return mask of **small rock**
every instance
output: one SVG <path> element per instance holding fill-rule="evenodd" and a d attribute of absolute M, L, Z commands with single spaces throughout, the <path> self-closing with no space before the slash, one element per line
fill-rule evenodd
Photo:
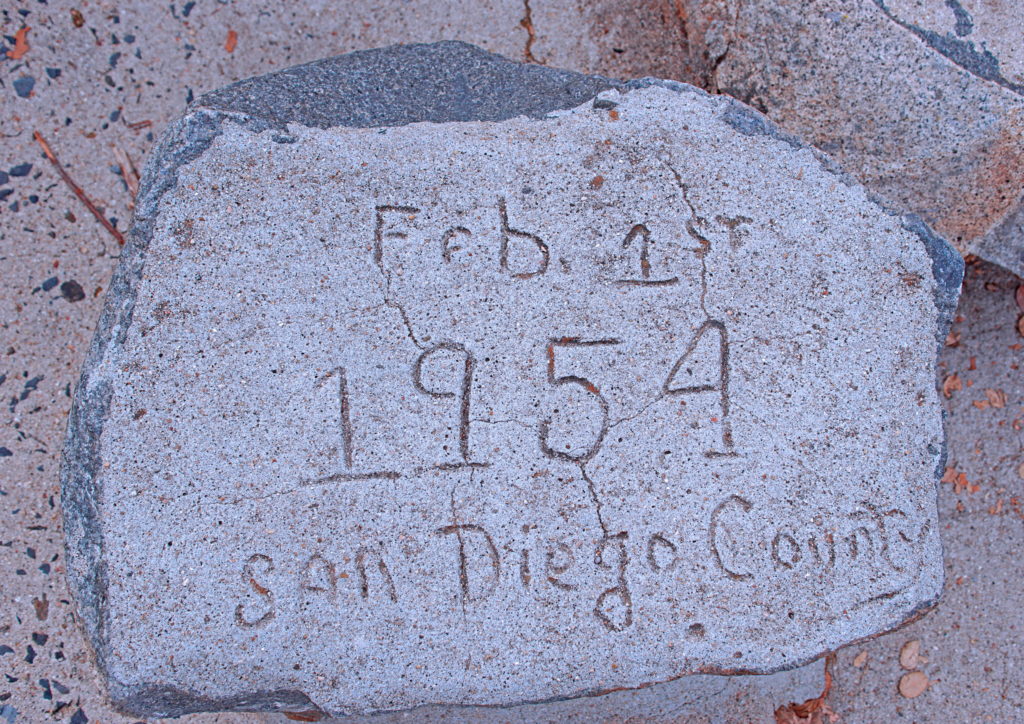
<path fill-rule="evenodd" d="M 904 697 L 910 699 L 918 697 L 927 690 L 931 683 L 927 675 L 920 671 L 913 671 L 902 676 L 899 682 L 899 693 Z"/>
<path fill-rule="evenodd" d="M 35 84 L 35 79 L 31 76 L 25 76 L 23 75 L 13 81 L 13 86 L 17 95 L 23 98 L 28 98 L 31 94 Z"/>
<path fill-rule="evenodd" d="M 868 658 L 868 654 L 866 650 L 863 650 L 857 654 L 853 660 L 853 665 L 858 668 L 863 668 L 866 664 Z"/>
<path fill-rule="evenodd" d="M 60 286 L 61 295 L 69 302 L 78 302 L 85 298 L 84 290 L 78 282 L 74 280 L 64 281 Z"/>
<path fill-rule="evenodd" d="M 921 644 L 920 640 L 914 640 L 906 643 L 901 649 L 899 658 L 900 664 L 903 668 L 909 671 L 917 669 L 920 663 L 920 648 Z"/>
<path fill-rule="evenodd" d="M 368 713 L 442 702 L 501 706 L 644 684 L 707 668 L 764 672 L 898 625 L 937 598 L 943 583 L 934 476 L 944 442 L 934 359 L 960 286 L 961 257 L 921 225 L 893 216 L 816 155 L 737 102 L 670 82 L 620 83 L 509 61 L 457 42 L 360 52 L 253 79 L 204 96 L 172 127 L 145 175 L 135 227 L 106 305 L 117 318 L 101 325 L 71 413 L 63 477 L 69 574 L 88 633 L 107 651 L 104 673 L 118 702 L 141 716 L 172 716 L 244 702 L 252 709 Z M 153 496 L 115 497 L 142 479 L 157 479 Z M 764 601 L 783 606 L 790 616 L 764 621 Z M 615 100 L 615 115 L 592 112 L 598 96 Z M 230 663 L 210 660 L 211 641 L 233 653 Z M 181 580 L 152 564 L 172 554 Z M 137 616 L 156 593 L 160 617 Z M 103 569 L 139 573 L 107 581 Z M 167 458 L 168 432 L 182 452 Z"/>

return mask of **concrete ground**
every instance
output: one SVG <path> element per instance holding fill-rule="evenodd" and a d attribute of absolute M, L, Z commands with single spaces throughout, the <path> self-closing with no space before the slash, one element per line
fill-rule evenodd
<path fill-rule="evenodd" d="M 201 0 L 175 3 L 7 0 L 0 12 L 0 278 L 0 722 L 135 722 L 111 709 L 78 629 L 63 574 L 58 475 L 59 456 L 70 397 L 119 250 L 114 236 L 98 223 L 42 154 L 32 132 L 39 131 L 69 174 L 116 229 L 126 230 L 131 214 L 132 164 L 140 168 L 155 138 L 192 96 L 240 78 L 329 55 L 394 42 L 464 39 L 513 58 L 617 76 L 654 74 L 687 79 L 682 50 L 651 18 L 672 9 L 668 2 L 577 3 L 566 0 L 432 2 L 428 0 L 278 3 Z M 1022 310 L 1014 298 L 1022 280 L 985 263 L 969 264 L 958 320 L 942 358 L 951 468 L 939 493 L 947 571 L 946 591 L 939 608 L 910 627 L 840 651 L 830 673 L 834 681 L 819 721 L 866 722 L 1024 722 L 1021 588 L 1024 506 L 1024 337 L 1016 329 Z M 378 717 L 373 721 L 774 722 L 776 707 L 818 696 L 825 682 L 824 662 L 770 677 L 693 677 L 637 692 L 508 710 L 424 711 Z M 288 721 L 282 715 L 204 714 L 185 718 L 190 722 Z"/>

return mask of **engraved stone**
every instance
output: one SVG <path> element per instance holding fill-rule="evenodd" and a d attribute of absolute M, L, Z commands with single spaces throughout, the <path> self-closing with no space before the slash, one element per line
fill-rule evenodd
<path fill-rule="evenodd" d="M 354 53 L 240 83 L 201 98 L 165 135 L 148 164 L 134 221 L 74 402 L 62 474 L 69 568 L 80 611 L 115 702 L 141 717 L 217 709 L 320 710 L 333 714 L 363 713 L 436 703 L 505 705 L 633 687 L 696 672 L 768 672 L 793 667 L 847 642 L 897 626 L 935 603 L 943 576 L 934 497 L 944 449 L 934 356 L 958 294 L 961 258 L 919 222 L 889 213 L 815 151 L 779 134 L 763 117 L 732 100 L 662 80 L 622 83 L 506 61 L 460 43 Z"/>

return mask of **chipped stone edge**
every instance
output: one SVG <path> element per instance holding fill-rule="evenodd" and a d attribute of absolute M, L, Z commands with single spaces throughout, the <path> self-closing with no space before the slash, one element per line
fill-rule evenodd
<path fill-rule="evenodd" d="M 504 120 L 525 115 L 540 120 L 557 111 L 569 110 L 591 100 L 601 109 L 600 93 L 609 90 L 627 91 L 653 86 L 704 96 L 725 107 L 719 118 L 743 135 L 765 135 L 799 149 L 808 148 L 825 168 L 847 185 L 859 185 L 827 156 L 782 132 L 761 113 L 725 96 L 714 96 L 687 84 L 648 77 L 627 82 L 517 63 L 462 42 L 446 41 L 430 44 L 396 46 L 347 54 L 244 80 L 203 96 L 165 130 L 146 163 L 129 234 L 107 292 L 103 310 L 85 360 L 69 414 L 60 477 L 68 581 L 76 602 L 77 612 L 113 704 L 132 715 L 173 717 L 205 711 L 321 711 L 305 692 L 294 690 L 261 691 L 226 697 L 211 697 L 173 687 L 129 684 L 114 679 L 108 666 L 109 646 L 107 608 L 108 571 L 103 555 L 103 533 L 99 510 L 102 490 L 98 476 L 101 460 L 100 442 L 113 391 L 108 376 L 132 323 L 136 295 L 162 197 L 176 187 L 178 169 L 202 155 L 222 132 L 222 124 L 230 122 L 256 134 L 275 129 L 274 141 L 288 144 L 287 122 L 316 127 L 386 127 L 424 121 Z M 551 94 L 545 97 L 533 94 L 508 106 L 507 99 L 495 101 L 499 108 L 486 118 L 444 117 L 417 108 L 405 109 L 409 117 L 390 124 L 349 116 L 344 99 L 319 86 L 311 107 L 286 97 L 287 119 L 240 112 L 234 106 L 257 84 L 277 83 L 280 87 L 311 69 L 320 70 L 346 59 L 372 61 L 405 54 L 421 61 L 432 53 L 442 53 L 447 64 L 468 61 L 505 72 L 505 80 L 545 79 Z M 901 218 L 902 227 L 918 235 L 932 259 L 936 283 L 936 306 L 939 311 L 937 339 L 944 340 L 959 292 L 964 263 L 958 252 L 914 216 L 901 216 L 876 197 L 870 198 L 887 213 Z M 638 689 L 693 674 L 765 674 L 803 666 L 828 654 L 831 649 L 770 671 L 699 669 L 634 687 Z M 568 696 L 520 703 L 535 704 L 609 693 L 615 689 L 581 691 Z M 928 601 L 913 608 L 898 628 L 928 612 L 937 601 Z M 946 461 L 944 440 L 936 484 Z M 501 91 L 484 87 L 482 99 Z M 465 106 L 449 113 L 465 114 Z M 441 701 L 423 706 L 452 705 Z"/>
<path fill-rule="evenodd" d="M 655 686 L 673 682 L 685 677 L 699 675 L 722 676 L 765 676 L 786 672 L 809 665 L 833 653 L 839 649 L 827 649 L 817 654 L 768 672 L 741 668 L 729 669 L 708 666 L 685 672 L 655 681 L 643 682 L 632 687 L 613 687 L 587 690 L 570 696 L 559 696 L 521 702 L 514 705 L 455 705 L 445 702 L 430 702 L 412 708 L 399 710 L 386 710 L 375 713 L 384 714 L 401 712 L 411 714 L 417 711 L 438 707 L 449 707 L 467 711 L 486 709 L 508 709 L 521 706 L 532 706 L 557 703 L 580 698 L 602 696 L 623 691 L 639 691 Z M 892 628 L 849 641 L 839 648 L 859 646 L 904 628 L 916 622 L 935 609 L 939 601 L 933 600 L 920 605 L 911 610 L 901 622 Z"/>
<path fill-rule="evenodd" d="M 1017 207 L 1004 217 L 982 237 L 974 241 L 968 251 L 1002 266 L 1020 277 L 1024 277 L 1024 191 L 1017 200 Z"/>
<path fill-rule="evenodd" d="M 932 271 L 936 283 L 934 302 L 938 315 L 935 335 L 941 349 L 953 320 L 964 274 L 964 260 L 955 248 L 932 230 L 918 215 L 901 211 L 886 199 L 864 188 L 868 199 L 888 215 L 898 219 L 902 228 L 918 237 L 932 262 Z M 675 81 L 670 81 L 653 78 L 645 78 L 626 82 L 626 88 L 631 90 L 654 86 L 662 87 L 678 92 L 686 92 L 712 99 L 724 108 L 719 118 L 742 135 L 750 136 L 765 136 L 783 142 L 796 150 L 807 149 L 827 172 L 837 177 L 840 182 L 849 187 L 862 187 L 861 183 L 825 153 L 782 130 L 766 116 L 755 109 L 729 96 L 710 94 L 699 88 Z"/>

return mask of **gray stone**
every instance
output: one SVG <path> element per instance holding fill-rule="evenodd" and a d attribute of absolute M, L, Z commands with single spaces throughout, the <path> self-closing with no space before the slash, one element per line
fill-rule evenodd
<path fill-rule="evenodd" d="M 579 724 L 633 722 L 648 724 L 732 724 L 743 722 L 751 724 L 776 723 L 775 709 L 792 701 L 801 702 L 820 696 L 824 681 L 824 659 L 805 666 L 769 675 L 693 675 L 638 689 L 623 689 L 600 696 L 548 701 L 509 707 L 453 707 L 427 706 L 416 710 L 341 719 L 346 724 L 380 724 L 457 722 L 461 724 Z"/>
<path fill-rule="evenodd" d="M 1024 276 L 1024 50 L 1024 15 L 1016 0 L 824 0 L 810 4 L 801 0 L 684 0 L 690 61 L 688 69 L 708 91 L 729 94 L 758 108 L 786 130 L 826 152 L 864 184 L 900 208 L 918 214 L 962 252 L 976 254 Z"/>
<path fill-rule="evenodd" d="M 935 383 L 935 337 L 942 337 L 962 272 L 955 255 L 920 222 L 895 216 L 813 150 L 801 146 L 737 102 L 670 81 L 621 83 L 505 61 L 461 43 L 355 53 L 245 82 L 201 98 L 164 136 L 146 167 L 133 226 L 75 397 L 61 472 L 69 578 L 113 700 L 130 712 L 156 717 L 210 709 L 319 709 L 334 714 L 366 713 L 432 704 L 511 705 L 641 686 L 691 673 L 762 673 L 791 668 L 845 643 L 895 627 L 933 606 L 943 581 L 934 492 L 945 449 Z"/>

